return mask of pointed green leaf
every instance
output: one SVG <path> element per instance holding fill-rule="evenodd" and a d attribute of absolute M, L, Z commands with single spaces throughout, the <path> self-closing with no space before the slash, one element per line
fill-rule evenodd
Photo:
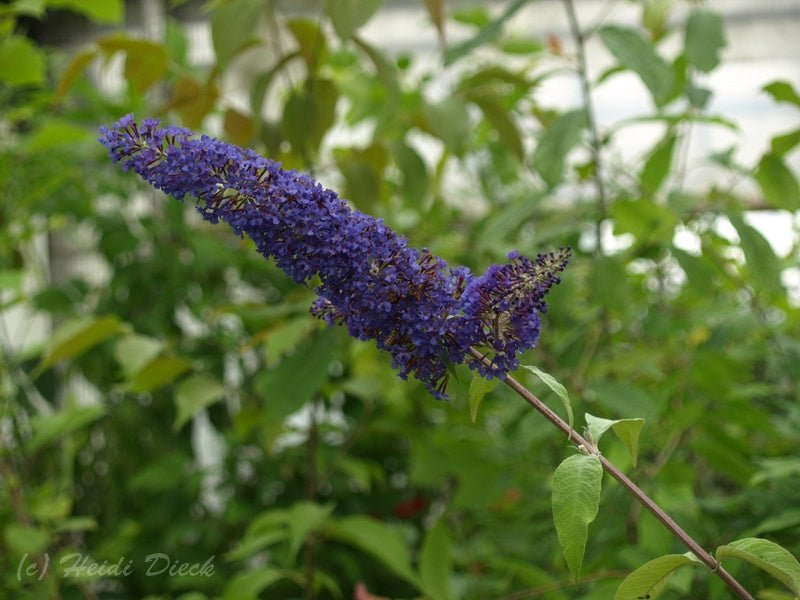
<path fill-rule="evenodd" d="M 289 510 L 289 526 L 291 534 L 288 555 L 289 564 L 293 564 L 298 552 L 310 533 L 321 528 L 329 517 L 333 509 L 333 505 L 326 505 L 322 506 L 309 501 L 300 501 L 291 506 Z"/>
<path fill-rule="evenodd" d="M 556 469 L 553 480 L 552 503 L 553 515 L 560 545 L 574 580 L 579 580 L 588 534 L 588 526 L 596 517 L 599 505 L 602 475 L 602 468 L 599 458 L 595 455 L 576 454 L 563 461 Z"/>
<path fill-rule="evenodd" d="M 257 600 L 260 596 L 261 592 L 279 581 L 285 577 L 284 572 L 271 568 L 260 567 L 255 570 L 242 572 L 238 573 L 226 586 L 222 598 L 225 600 Z"/>
<path fill-rule="evenodd" d="M 127 330 L 127 326 L 114 315 L 99 317 L 92 317 L 63 324 L 55 333 L 44 357 L 35 370 L 34 377 L 59 361 L 74 359 L 100 343 Z"/>
<path fill-rule="evenodd" d="M 365 516 L 358 515 L 346 517 L 329 525 L 326 530 L 327 536 L 354 546 L 376 558 L 396 574 L 419 589 L 423 589 L 421 579 L 414 573 L 411 564 L 411 554 L 402 535 L 395 529 L 385 524 Z"/>
<path fill-rule="evenodd" d="M 800 595 L 800 563 L 790 552 L 781 546 L 766 539 L 754 538 L 745 538 L 717 548 L 715 555 L 720 561 L 726 558 L 737 558 L 745 561 L 768 573 L 780 581 L 796 595 Z"/>
<path fill-rule="evenodd" d="M 126 385 L 126 389 L 131 392 L 145 392 L 154 390 L 172 382 L 192 367 L 192 363 L 188 359 L 178 356 L 161 356 L 153 359 L 137 371 Z"/>
<path fill-rule="evenodd" d="M 382 4 L 382 0 L 326 0 L 326 11 L 337 35 L 344 40 L 349 39 L 355 33 L 358 28 L 367 23 Z"/>
<path fill-rule="evenodd" d="M 523 365 L 522 366 L 532 372 L 560 398 L 567 413 L 568 421 L 571 428 L 573 425 L 573 413 L 570 399 L 566 388 L 553 376 L 547 373 L 535 366 Z"/>
<path fill-rule="evenodd" d="M 460 43 L 454 45 L 447 49 L 445 56 L 445 64 L 448 65 L 462 57 L 471 53 L 474 49 L 491 42 L 498 38 L 502 31 L 505 22 L 508 20 L 530 0 L 514 0 L 499 17 L 484 26 L 482 25 L 480 31 L 472 38 Z"/>
<path fill-rule="evenodd" d="M 658 144 L 649 156 L 639 177 L 639 181 L 641 186 L 646 193 L 655 194 L 661 186 L 669 172 L 672 162 L 674 148 L 676 140 L 676 135 L 670 131 Z"/>
<path fill-rule="evenodd" d="M 176 431 L 180 430 L 198 411 L 224 398 L 225 392 L 224 386 L 215 378 L 205 374 L 197 374 L 189 377 L 180 382 L 175 391 L 175 400 L 177 412 L 173 428 Z"/>
<path fill-rule="evenodd" d="M 431 20 L 436 28 L 440 41 L 444 44 L 446 38 L 445 29 L 445 0 L 425 0 L 426 7 L 430 16 Z"/>
<path fill-rule="evenodd" d="M 0 81 L 15 85 L 38 85 L 44 83 L 45 73 L 45 59 L 43 51 L 24 36 L 12 35 L 0 40 Z"/>
<path fill-rule="evenodd" d="M 615 600 L 640 600 L 644 598 L 654 600 L 660 593 L 676 569 L 688 565 L 692 566 L 703 565 L 700 561 L 690 553 L 661 556 L 646 563 L 629 574 L 623 581 L 616 593 Z"/>
<path fill-rule="evenodd" d="M 793 150 L 800 142 L 800 128 L 792 131 L 786 134 L 776 136 L 771 139 L 771 154 L 774 156 L 781 157 Z"/>
<path fill-rule="evenodd" d="M 427 167 L 423 159 L 416 150 L 401 139 L 397 139 L 390 142 L 390 150 L 393 157 L 402 174 L 402 192 L 406 201 L 413 206 L 420 207 L 428 194 L 430 183 L 430 179 Z"/>
<path fill-rule="evenodd" d="M 496 131 L 500 139 L 508 150 L 512 151 L 521 161 L 524 157 L 524 150 L 521 137 L 517 127 L 510 115 L 510 111 L 502 106 L 498 97 L 487 93 L 470 93 L 469 97 L 482 111 L 486 119 Z"/>
<path fill-rule="evenodd" d="M 303 89 L 294 91 L 287 100 L 284 110 L 282 121 L 282 127 L 286 138 L 292 145 L 296 152 L 301 153 L 307 151 L 316 152 L 320 145 L 325 135 L 335 121 L 335 112 L 338 99 L 338 89 L 332 81 L 327 79 L 314 79 L 307 81 Z"/>
<path fill-rule="evenodd" d="M 32 453 L 52 441 L 67 435 L 96 421 L 106 414 L 106 409 L 105 405 L 96 405 L 67 407 L 54 414 L 37 417 L 32 423 L 33 435 L 27 445 L 27 450 Z"/>
<path fill-rule="evenodd" d="M 470 127 L 470 121 L 468 111 L 462 99 L 456 96 L 452 96 L 436 104 L 426 104 L 425 113 L 431 131 L 442 140 L 449 150 L 458 157 L 463 154 Z"/>
<path fill-rule="evenodd" d="M 540 139 L 535 151 L 533 159 L 533 166 L 550 187 L 554 187 L 560 183 L 563 177 L 563 173 L 566 155 L 580 142 L 586 122 L 584 109 L 580 109 L 565 113 L 559 117 Z"/>
<path fill-rule="evenodd" d="M 625 444 L 631 456 L 634 467 L 637 463 L 638 453 L 638 444 L 639 436 L 645 421 L 640 418 L 636 418 L 612 420 L 596 417 L 586 412 L 587 430 L 590 436 L 590 440 L 596 445 L 599 444 L 600 439 L 605 432 L 610 428 L 614 431 L 615 435 Z"/>
<path fill-rule="evenodd" d="M 306 64 L 310 71 L 314 71 L 316 68 L 328 54 L 327 40 L 324 33 L 316 21 L 304 18 L 295 18 L 288 21 L 286 25 L 297 43 L 301 54 Z"/>
<path fill-rule="evenodd" d="M 123 0 L 47 0 L 48 7 L 55 8 L 64 8 L 84 15 L 90 19 L 99 23 L 114 24 L 121 24 L 124 16 L 124 4 Z"/>
<path fill-rule="evenodd" d="M 783 80 L 779 80 L 777 81 L 773 81 L 762 88 L 764 92 L 768 93 L 776 102 L 784 102 L 800 106 L 800 96 L 791 83 Z"/>
<path fill-rule="evenodd" d="M 740 215 L 731 213 L 727 216 L 736 229 L 740 239 L 740 244 L 747 263 L 747 273 L 755 287 L 776 295 L 782 294 L 783 290 L 781 282 L 781 267 L 780 262 L 772 247 L 760 232 L 746 223 Z"/>
<path fill-rule="evenodd" d="M 241 50 L 248 45 L 251 37 L 256 31 L 265 3 L 261 0 L 233 0 L 220 5 L 213 11 L 211 19 L 211 27 L 212 41 L 218 65 L 221 69 Z"/>
<path fill-rule="evenodd" d="M 685 54 L 689 63 L 694 65 L 699 71 L 708 72 L 714 69 L 719 63 L 720 59 L 719 54 L 726 44 L 721 16 L 717 13 L 707 10 L 698 9 L 692 12 L 686 24 L 685 37 Z"/>
<path fill-rule="evenodd" d="M 81 75 L 85 72 L 89 65 L 97 56 L 98 52 L 96 47 L 81 51 L 74 55 L 67 66 L 61 74 L 55 91 L 54 98 L 54 103 L 60 103 Z"/>
<path fill-rule="evenodd" d="M 475 374 L 470 384 L 469 393 L 469 407 L 471 420 L 475 424 L 480 404 L 485 395 L 494 389 L 498 383 L 497 379 L 488 380 L 478 374 Z"/>
<path fill-rule="evenodd" d="M 453 597 L 450 582 L 452 568 L 451 541 L 443 524 L 440 520 L 436 525 L 427 532 L 420 554 L 420 574 L 426 596 L 433 600 L 447 600 Z"/>
<path fill-rule="evenodd" d="M 653 44 L 634 29 L 620 26 L 610 25 L 600 29 L 598 33 L 603 43 L 619 62 L 623 66 L 635 72 L 651 93 L 657 105 L 663 104 L 669 97 L 674 84 L 674 77 L 671 65 L 658 54 Z"/>
<path fill-rule="evenodd" d="M 124 75 L 126 80 L 136 89 L 143 92 L 160 80 L 167 71 L 169 56 L 167 48 L 162 44 L 115 34 L 96 41 L 98 46 L 107 54 L 112 54 L 120 51 L 126 53 Z"/>
<path fill-rule="evenodd" d="M 164 347 L 164 343 L 160 340 L 147 336 L 136 334 L 132 334 L 123 337 L 117 341 L 114 347 L 114 356 L 120 364 L 126 377 L 130 378 L 154 358 L 160 354 Z"/>
<path fill-rule="evenodd" d="M 756 170 L 755 177 L 766 199 L 772 206 L 792 211 L 800 208 L 800 184 L 797 177 L 787 166 L 783 159 L 777 155 L 770 153 L 763 156 Z"/>
<path fill-rule="evenodd" d="M 264 373 L 257 378 L 255 384 L 261 395 L 265 404 L 265 417 L 272 422 L 278 422 L 302 407 L 324 385 L 328 378 L 328 370 L 336 349 L 334 330 L 325 330 L 309 343 L 281 362 L 276 369 Z"/>

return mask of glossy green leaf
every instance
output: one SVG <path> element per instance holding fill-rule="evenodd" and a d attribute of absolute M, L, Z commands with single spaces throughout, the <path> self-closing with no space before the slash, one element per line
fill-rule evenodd
<path fill-rule="evenodd" d="M 48 7 L 53 8 L 61 8 L 82 14 L 90 19 L 99 23 L 112 24 L 121 24 L 124 16 L 124 4 L 123 0 L 47 0 Z"/>
<path fill-rule="evenodd" d="M 107 411 L 103 404 L 84 406 L 70 406 L 50 415 L 43 415 L 36 418 L 33 423 L 33 435 L 27 445 L 27 450 L 33 453 L 43 446 L 91 424 L 105 415 Z"/>
<path fill-rule="evenodd" d="M 422 589 L 422 582 L 411 566 L 411 555 L 407 545 L 401 534 L 395 529 L 385 524 L 365 516 L 356 515 L 346 517 L 329 525 L 326 530 L 326 535 L 331 538 L 354 546 L 380 561 L 394 573 L 413 585 L 418 589 Z"/>
<path fill-rule="evenodd" d="M 36 376 L 59 361 L 75 359 L 102 342 L 126 331 L 128 326 L 113 315 L 91 317 L 76 321 L 69 321 L 60 326 L 47 346 L 45 355 L 35 370 Z"/>
<path fill-rule="evenodd" d="M 478 374 L 474 374 L 469 389 L 469 396 L 468 400 L 471 420 L 474 424 L 476 421 L 479 407 L 485 395 L 493 390 L 498 383 L 497 379 L 488 380 Z"/>
<path fill-rule="evenodd" d="M 568 423 L 572 428 L 574 419 L 571 402 L 566 388 L 553 376 L 547 373 L 535 366 L 525 365 L 520 365 L 524 368 L 532 372 L 549 388 L 560 398 L 567 414 Z"/>
<path fill-rule="evenodd" d="M 766 85 L 761 89 L 768 94 L 777 102 L 783 102 L 793 104 L 800 107 L 800 96 L 791 83 L 784 80 L 777 80 Z"/>
<path fill-rule="evenodd" d="M 175 391 L 176 416 L 173 426 L 173 430 L 178 431 L 200 410 L 224 398 L 225 394 L 225 388 L 217 379 L 205 374 L 195 374 L 181 381 Z"/>
<path fill-rule="evenodd" d="M 300 501 L 290 507 L 288 513 L 288 521 L 290 532 L 290 540 L 288 554 L 288 560 L 290 564 L 294 562 L 298 552 L 311 533 L 322 528 L 332 513 L 334 505 L 320 505 L 306 501 Z"/>
<path fill-rule="evenodd" d="M 256 600 L 261 597 L 261 592 L 278 582 L 282 580 L 285 576 L 284 572 L 271 568 L 260 567 L 255 570 L 241 572 L 234 576 L 226 586 L 222 596 L 223 600 Z"/>
<path fill-rule="evenodd" d="M 344 40 L 348 39 L 362 26 L 367 23 L 382 4 L 382 0 L 326 0 L 325 7 L 332 24 L 337 35 Z"/>
<path fill-rule="evenodd" d="M 114 347 L 114 356 L 120 364 L 126 377 L 130 378 L 153 359 L 160 354 L 164 347 L 164 343 L 160 340 L 151 337 L 138 334 L 132 334 L 123 337 L 117 341 Z"/>
<path fill-rule="evenodd" d="M 445 54 L 445 64 L 448 65 L 469 54 L 474 50 L 479 47 L 492 42 L 499 37 L 503 29 L 504 24 L 530 0 L 515 0 L 509 4 L 501 15 L 486 25 L 482 25 L 480 31 L 473 37 L 448 48 Z"/>
<path fill-rule="evenodd" d="M 672 67 L 659 55 L 651 42 L 647 40 L 635 29 L 614 25 L 610 25 L 601 28 L 598 33 L 603 43 L 619 62 L 622 66 L 635 72 L 651 93 L 657 105 L 661 105 L 668 99 L 674 84 L 674 78 Z"/>
<path fill-rule="evenodd" d="M 627 448 L 631 456 L 633 465 L 636 465 L 638 457 L 638 444 L 640 434 L 645 422 L 642 418 L 633 418 L 612 420 L 596 417 L 586 412 L 587 431 L 589 439 L 597 446 L 602 436 L 607 430 L 611 428 L 619 439 Z"/>
<path fill-rule="evenodd" d="M 728 558 L 737 558 L 745 561 L 768 573 L 780 581 L 795 594 L 800 596 L 800 563 L 790 552 L 781 546 L 769 540 L 757 538 L 746 538 L 718 547 L 715 553 L 717 560 L 721 561 Z"/>
<path fill-rule="evenodd" d="M 648 194 L 655 194 L 659 189 L 668 175 L 672 164 L 673 152 L 676 140 L 676 135 L 670 131 L 666 135 L 657 145 L 649 155 L 641 172 L 639 178 L 640 185 Z"/>
<path fill-rule="evenodd" d="M 615 600 L 640 600 L 644 598 L 655 600 L 660 594 L 674 572 L 681 567 L 703 565 L 692 553 L 666 555 L 649 561 L 629 574 L 619 587 L 615 596 Z"/>
<path fill-rule="evenodd" d="M 131 377 L 126 386 L 127 390 L 134 393 L 152 391 L 173 382 L 192 367 L 192 363 L 188 359 L 178 356 L 161 356 L 152 360 L 142 367 Z"/>
<path fill-rule="evenodd" d="M 272 422 L 279 422 L 311 400 L 328 379 L 328 370 L 336 349 L 335 337 L 332 330 L 325 330 L 310 342 L 282 361 L 274 370 L 265 372 L 258 376 L 255 383 L 265 405 L 264 417 Z"/>
<path fill-rule="evenodd" d="M 557 468 L 553 476 L 552 503 L 552 511 L 560 545 L 574 581 L 579 580 L 588 534 L 588 527 L 597 515 L 600 499 L 602 468 L 599 458 L 595 455 L 576 454 L 564 460 Z"/>
<path fill-rule="evenodd" d="M 450 581 L 452 566 L 451 540 L 443 524 L 440 520 L 434 527 L 429 530 L 425 536 L 420 553 L 419 566 L 421 579 L 426 596 L 432 600 L 450 600 L 453 596 Z"/>
<path fill-rule="evenodd" d="M 756 169 L 755 176 L 765 198 L 772 206 L 792 211 L 800 208 L 800 186 L 797 175 L 793 173 L 780 156 L 770 153 L 763 156 Z"/>
<path fill-rule="evenodd" d="M 223 4 L 214 10 L 211 17 L 211 35 L 218 66 L 225 67 L 241 50 L 249 45 L 250 39 L 254 34 L 264 11 L 264 2 L 260 0 L 232 0 Z"/>
<path fill-rule="evenodd" d="M 686 24 L 685 37 L 685 54 L 689 63 L 694 65 L 699 71 L 708 72 L 712 70 L 719 64 L 721 50 L 726 46 L 722 18 L 718 13 L 707 10 L 697 9 L 692 12 Z"/>
<path fill-rule="evenodd" d="M 757 289 L 777 295 L 784 293 L 781 281 L 781 264 L 772 247 L 765 237 L 757 230 L 746 223 L 739 214 L 730 214 L 729 219 L 736 229 L 740 239 L 740 244 L 746 258 L 748 276 Z"/>
<path fill-rule="evenodd" d="M 547 129 L 540 139 L 535 151 L 533 159 L 533 165 L 536 170 L 550 187 L 554 187 L 562 181 L 566 155 L 580 142 L 586 123 L 585 111 L 580 109 L 565 113 L 556 120 L 551 127 Z"/>
<path fill-rule="evenodd" d="M 0 81 L 13 85 L 39 85 L 44 83 L 45 73 L 45 59 L 43 51 L 24 36 L 12 35 L 0 39 Z"/>

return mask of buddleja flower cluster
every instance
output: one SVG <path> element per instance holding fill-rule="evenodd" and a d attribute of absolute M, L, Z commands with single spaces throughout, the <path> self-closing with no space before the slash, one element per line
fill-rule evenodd
<path fill-rule="evenodd" d="M 374 340 L 379 348 L 390 353 L 402 379 L 413 373 L 437 398 L 443 398 L 449 366 L 465 362 L 487 377 L 500 377 L 517 367 L 519 354 L 537 344 L 540 328 L 540 314 L 546 311 L 545 294 L 558 281 L 570 255 L 568 248 L 530 260 L 513 252 L 509 263 L 491 266 L 483 276 L 474 276 L 466 267 L 448 268 L 445 262 L 425 249 L 410 248 L 407 239 L 387 227 L 382 221 L 353 209 L 334 193 L 305 175 L 281 169 L 279 164 L 248 150 L 177 127 L 160 127 L 157 120 L 147 119 L 138 125 L 130 114 L 109 128 L 102 126 L 100 141 L 108 148 L 111 158 L 126 170 L 132 169 L 156 188 L 180 200 L 192 197 L 201 215 L 210 222 L 226 221 L 237 234 L 250 237 L 261 254 L 271 259 L 297 283 L 318 282 L 311 312 L 331 324 L 345 324 L 351 335 L 362 340 Z M 470 350 L 475 348 L 489 360 L 479 360 Z"/>

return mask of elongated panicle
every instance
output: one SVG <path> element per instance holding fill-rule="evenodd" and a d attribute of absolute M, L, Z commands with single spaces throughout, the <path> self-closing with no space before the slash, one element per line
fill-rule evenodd
<path fill-rule="evenodd" d="M 426 249 L 417 249 L 378 219 L 352 209 L 344 200 L 306 175 L 280 168 L 279 164 L 256 153 L 179 127 L 160 127 L 158 120 L 146 119 L 139 124 L 128 114 L 110 128 L 102 127 L 100 140 L 124 170 L 132 169 L 153 186 L 178 199 L 192 198 L 200 214 L 211 223 L 226 222 L 239 235 L 248 235 L 263 256 L 270 258 L 297 283 L 318 282 L 312 313 L 330 324 L 344 324 L 354 338 L 375 340 L 378 347 L 389 352 L 402 379 L 413 373 L 438 398 L 444 397 L 449 366 L 464 362 L 489 377 L 502 377 L 517 366 L 519 354 L 537 344 L 540 328 L 540 314 L 546 311 L 545 294 L 556 283 L 569 258 L 569 248 L 542 255 L 532 260 L 511 252 L 509 264 L 493 265 L 479 278 L 464 267 L 450 268 Z M 493 362 L 488 367 L 468 353 L 473 346 Z"/>

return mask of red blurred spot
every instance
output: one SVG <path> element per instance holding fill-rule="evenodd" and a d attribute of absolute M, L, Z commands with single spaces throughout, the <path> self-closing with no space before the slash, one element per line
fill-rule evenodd
<path fill-rule="evenodd" d="M 554 54 L 559 55 L 563 54 L 563 45 L 559 37 L 552 33 L 547 36 L 547 46 L 550 51 Z"/>
<path fill-rule="evenodd" d="M 396 517 L 405 519 L 413 516 L 426 509 L 427 507 L 427 501 L 421 496 L 415 496 L 415 497 L 407 501 L 399 503 L 395 506 L 393 511 Z"/>
<path fill-rule="evenodd" d="M 380 596 L 375 596 L 369 592 L 366 586 L 363 582 L 358 582 L 355 587 L 354 592 L 354 600 L 389 600 L 388 598 Z"/>

